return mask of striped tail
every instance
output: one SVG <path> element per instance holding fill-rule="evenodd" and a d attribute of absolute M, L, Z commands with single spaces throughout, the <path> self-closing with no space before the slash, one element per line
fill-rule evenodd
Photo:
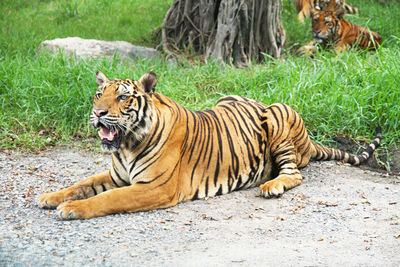
<path fill-rule="evenodd" d="M 381 140 L 382 134 L 381 127 L 377 127 L 376 132 L 376 137 L 374 141 L 370 144 L 368 146 L 363 152 L 358 155 L 352 155 L 346 152 L 337 149 L 325 147 L 320 145 L 313 142 L 314 150 L 311 156 L 312 159 L 317 160 L 333 160 L 342 161 L 349 164 L 354 165 L 359 165 L 365 162 L 373 153 L 379 146 Z"/>
<path fill-rule="evenodd" d="M 353 14 L 357 14 L 358 12 L 358 8 L 354 7 L 351 6 L 345 3 L 344 6 L 344 7 L 346 11 L 346 13 Z"/>

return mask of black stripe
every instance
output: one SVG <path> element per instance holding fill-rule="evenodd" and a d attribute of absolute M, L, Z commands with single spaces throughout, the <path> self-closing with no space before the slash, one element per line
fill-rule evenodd
<path fill-rule="evenodd" d="M 192 196 L 192 200 L 197 200 L 198 198 L 199 189 L 197 189 L 193 197 Z"/>
<path fill-rule="evenodd" d="M 148 142 L 149 146 L 148 144 L 147 148 L 137 155 L 134 160 L 133 160 L 128 164 L 132 165 L 130 167 L 129 173 L 131 173 L 136 166 L 136 163 L 140 162 L 138 161 L 140 160 L 151 153 L 154 153 L 155 155 L 154 147 L 158 145 L 161 139 L 163 134 L 165 134 L 164 131 L 165 126 L 164 123 L 160 129 L 159 128 L 159 133 L 157 133 L 151 136 L 150 140 Z M 169 136 L 171 133 L 170 131 Z"/>
<path fill-rule="evenodd" d="M 94 184 L 92 184 L 91 187 L 92 191 L 93 189 L 94 195 L 97 195 L 97 192 L 94 186 Z"/>
<path fill-rule="evenodd" d="M 230 150 L 231 160 L 231 167 L 234 168 L 234 176 L 236 177 L 238 176 L 239 168 L 239 161 L 236 153 L 234 148 L 233 139 L 231 136 L 229 129 L 225 122 L 226 121 L 223 121 L 225 128 L 225 133 L 226 133 L 229 146 Z"/>
<path fill-rule="evenodd" d="M 130 184 L 121 178 L 119 174 L 115 169 L 114 167 L 114 172 L 119 180 L 122 181 L 125 186 L 130 185 Z"/>
<path fill-rule="evenodd" d="M 268 109 L 270 110 L 275 120 L 278 127 L 277 132 L 278 134 L 280 126 L 279 123 L 278 119 L 275 112 L 274 112 L 272 108 Z M 272 123 L 272 136 L 274 136 L 274 126 Z"/>
<path fill-rule="evenodd" d="M 220 168 L 219 164 L 220 165 L 219 159 L 217 159 L 216 164 L 216 166 L 214 174 L 214 186 L 216 187 L 219 175 Z M 218 150 L 218 154 L 220 153 Z"/>
<path fill-rule="evenodd" d="M 277 162 L 279 170 L 280 169 L 282 169 L 282 165 L 283 166 L 287 164 L 292 164 L 296 165 L 296 161 L 293 159 L 282 159 L 281 161 Z M 286 167 L 283 169 L 289 169 L 292 167 Z"/>
<path fill-rule="evenodd" d="M 301 135 L 303 136 L 300 138 L 303 138 L 305 133 L 305 127 L 304 122 L 301 126 L 301 127 L 298 133 L 295 137 L 292 138 L 292 140 L 296 141 L 298 140 L 302 140 L 298 137 Z"/>
<path fill-rule="evenodd" d="M 120 186 L 116 183 L 116 182 L 111 174 L 111 171 L 110 173 L 110 177 L 113 183 L 118 187 Z M 114 171 L 115 173 L 115 168 Z"/>
<path fill-rule="evenodd" d="M 297 114 L 293 111 L 295 110 L 291 111 L 295 114 L 293 114 L 294 118 L 293 121 L 290 127 L 290 130 L 292 130 L 292 129 L 296 123 L 297 121 L 297 115 L 296 117 Z"/>
<path fill-rule="evenodd" d="M 232 96 L 228 96 L 226 97 L 221 98 L 217 101 L 217 105 L 218 104 L 222 102 L 231 101 L 237 101 L 239 100 Z"/>
<path fill-rule="evenodd" d="M 205 197 L 208 197 L 208 193 L 209 181 L 209 176 L 206 177 L 205 190 Z"/>
<path fill-rule="evenodd" d="M 264 130 L 264 131 L 266 134 L 266 140 L 269 141 L 270 141 L 269 138 L 269 133 L 268 124 L 267 122 L 263 122 L 261 125 L 261 126 Z"/>
<path fill-rule="evenodd" d="M 180 162 L 178 161 L 171 172 L 171 174 L 163 183 L 159 184 L 156 188 L 158 188 L 163 186 L 169 182 L 172 178 L 176 172 L 177 168 L 181 165 L 179 164 Z"/>
<path fill-rule="evenodd" d="M 161 177 L 165 174 L 165 171 L 163 172 L 152 179 L 153 180 L 147 181 L 138 181 L 137 184 L 149 184 L 155 181 Z"/>
<path fill-rule="evenodd" d="M 223 191 L 222 193 L 222 184 L 221 184 L 218 190 L 215 195 L 215 196 L 222 195 Z"/>
<path fill-rule="evenodd" d="M 260 111 L 255 107 L 249 103 L 244 103 L 240 102 L 236 104 L 242 108 L 241 111 L 242 111 L 247 115 L 245 121 L 246 121 L 250 120 L 252 123 L 252 129 L 253 131 L 257 130 L 257 131 L 261 132 L 262 128 L 261 130 L 259 123 L 254 120 L 258 117 L 259 120 L 263 121 L 266 119 L 263 117 L 258 113 L 256 112 Z M 249 108 L 253 108 L 253 110 L 257 115 L 258 116 L 254 116 L 250 111 Z"/>
<path fill-rule="evenodd" d="M 287 105 L 283 104 L 282 104 L 285 110 L 287 115 L 286 120 L 287 121 L 289 121 L 289 111 Z"/>
<path fill-rule="evenodd" d="M 156 93 L 154 93 L 153 96 L 155 96 L 160 103 L 165 105 L 170 106 L 165 102 L 164 102 L 160 94 Z"/>
<path fill-rule="evenodd" d="M 205 161 L 208 154 L 208 158 L 207 167 L 208 168 L 211 161 L 213 149 L 212 148 L 212 138 L 213 134 L 210 122 L 209 119 L 210 121 L 209 115 L 206 113 L 205 112 L 203 122 L 205 126 L 204 129 L 205 133 L 204 135 L 206 139 L 205 142 L 205 151 L 208 153 L 204 153 L 203 156 L 203 161 Z"/>
<path fill-rule="evenodd" d="M 293 154 L 293 148 L 288 148 L 284 149 L 276 151 L 273 152 L 273 157 L 276 158 L 280 156 L 288 155 Z"/>

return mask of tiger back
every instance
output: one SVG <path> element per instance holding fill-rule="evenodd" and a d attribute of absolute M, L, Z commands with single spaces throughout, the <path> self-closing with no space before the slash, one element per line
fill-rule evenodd
<path fill-rule="evenodd" d="M 299 114 L 287 105 L 279 103 L 268 105 L 239 96 L 227 96 L 220 99 L 214 108 L 197 112 L 189 110 L 167 97 L 154 91 L 157 81 L 156 75 L 151 72 L 145 74 L 137 81 L 130 79 L 109 79 L 99 71 L 95 77 L 99 88 L 94 97 L 91 124 L 98 129 L 102 144 L 102 149 L 112 153 L 112 164 L 109 170 L 92 176 L 58 192 L 43 194 L 39 199 L 39 206 L 43 208 L 57 208 L 57 214 L 62 219 L 85 219 L 117 213 L 142 211 L 170 207 L 184 201 L 224 194 L 258 185 L 262 195 L 268 198 L 279 196 L 288 190 L 302 183 L 302 176 L 299 169 L 307 165 L 311 159 L 322 160 L 328 159 L 339 160 L 357 165 L 365 161 L 379 144 L 381 136 L 380 130 L 376 139 L 363 154 L 354 156 L 342 151 L 317 145 L 310 140 L 303 121 Z"/>
<path fill-rule="evenodd" d="M 358 13 L 358 9 L 347 4 L 346 4 L 344 0 L 296 0 L 295 2 L 295 6 L 298 13 L 298 22 L 303 23 L 305 18 L 307 17 L 311 17 L 312 12 L 314 9 L 322 11 L 334 11 L 343 10 L 348 13 Z"/>

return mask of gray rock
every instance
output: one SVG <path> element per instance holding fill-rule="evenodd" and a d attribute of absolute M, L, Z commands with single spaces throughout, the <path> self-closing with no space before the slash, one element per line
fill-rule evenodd
<path fill-rule="evenodd" d="M 107 41 L 91 39 L 83 39 L 79 37 L 68 37 L 66 38 L 59 38 L 52 40 L 48 40 L 44 41 L 40 44 L 39 49 L 41 52 L 47 50 L 56 54 L 61 50 L 65 55 L 73 55 L 80 59 L 92 58 L 113 57 L 116 52 L 122 61 L 128 58 L 134 59 L 141 58 L 151 59 L 158 57 L 158 52 L 156 49 L 144 47 L 135 46 L 128 42 L 124 41 Z"/>

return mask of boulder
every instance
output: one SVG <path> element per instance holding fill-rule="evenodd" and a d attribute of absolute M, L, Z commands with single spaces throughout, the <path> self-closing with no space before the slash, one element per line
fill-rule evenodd
<path fill-rule="evenodd" d="M 128 42 L 124 41 L 107 41 L 91 39 L 83 39 L 79 37 L 68 37 L 66 38 L 59 38 L 52 40 L 43 41 L 40 45 L 39 50 L 42 51 L 47 50 L 54 53 L 58 53 L 61 49 L 65 55 L 73 55 L 80 59 L 92 58 L 113 57 L 116 52 L 121 60 L 130 59 L 141 58 L 151 59 L 158 56 L 158 52 L 156 49 L 144 47 L 135 46 Z"/>

